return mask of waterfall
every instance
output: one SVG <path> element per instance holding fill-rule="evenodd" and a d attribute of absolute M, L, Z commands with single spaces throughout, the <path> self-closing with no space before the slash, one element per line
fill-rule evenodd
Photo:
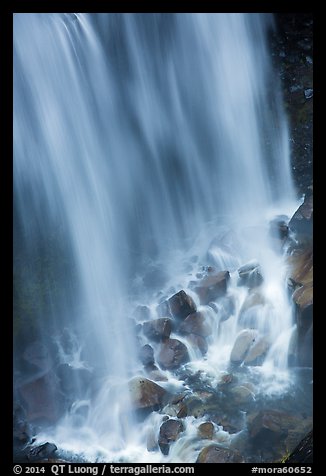
<path fill-rule="evenodd" d="M 25 282 L 32 281 L 40 259 L 45 259 L 53 248 L 60 250 L 54 261 L 65 259 L 68 263 L 55 288 L 51 282 L 51 265 L 42 268 L 42 283 L 50 288 L 44 299 L 36 292 L 35 333 L 49 350 L 60 357 L 60 363 L 95 374 L 97 383 L 86 389 L 77 376 L 71 383 L 72 410 L 62 418 L 56 438 L 74 442 L 73 449 L 83 452 L 95 434 L 105 440 L 105 450 L 122 454 L 130 439 L 135 442 L 136 425 L 127 398 L 122 398 L 120 386 L 139 369 L 131 319 L 136 304 L 155 304 L 159 293 L 180 285 L 187 287 L 190 279 L 184 271 L 184 265 L 193 255 L 202 260 L 214 236 L 231 237 L 230 254 L 211 245 L 210 252 L 216 266 L 230 271 L 234 290 L 236 268 L 252 259 L 258 260 L 264 275 L 265 294 L 270 296 L 274 308 L 264 307 L 264 315 L 253 315 L 248 325 L 268 333 L 274 343 L 264 364 L 286 369 L 286 354 L 292 326 L 291 310 L 284 289 L 285 269 L 282 259 L 271 250 L 266 224 L 280 209 L 283 214 L 293 210 L 295 199 L 291 178 L 288 130 L 277 77 L 272 65 L 267 36 L 274 23 L 271 15 L 238 13 L 196 14 L 29 14 L 14 14 L 14 162 L 15 254 L 23 257 Z M 214 337 L 208 354 L 207 367 L 220 369 L 227 364 L 236 335 L 245 325 L 238 322 L 240 309 L 245 299 L 244 290 L 235 291 L 236 313 Z M 75 432 L 67 436 L 73 415 L 80 437 L 77 443 Z M 81 407 L 88 415 L 76 423 L 76 412 L 82 414 Z M 17 370 L 22 379 L 33 370 Z"/>

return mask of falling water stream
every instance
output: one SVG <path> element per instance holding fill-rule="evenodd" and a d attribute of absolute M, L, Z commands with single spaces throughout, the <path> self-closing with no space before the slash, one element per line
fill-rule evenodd
<path fill-rule="evenodd" d="M 14 178 L 15 212 L 20 228 L 16 247 L 28 260 L 26 281 L 32 276 L 40 253 L 40 242 L 46 249 L 50 235 L 60 242 L 74 272 L 62 277 L 62 293 L 51 288 L 50 313 L 39 306 L 39 335 L 44 344 L 54 346 L 57 362 L 96 376 L 90 385 L 84 383 L 77 372 L 70 382 L 70 406 L 54 424 L 39 427 L 37 442 L 53 440 L 58 447 L 88 460 L 194 462 L 201 446 L 194 437 L 200 420 L 187 416 L 185 435 L 173 445 L 168 456 L 146 449 L 147 433 L 151 427 L 157 432 L 163 415 L 153 411 L 142 424 L 135 417 L 123 387 L 129 378 L 142 372 L 130 319 L 137 305 L 148 305 L 151 319 L 156 319 L 156 304 L 182 289 L 192 296 L 200 310 L 205 312 L 213 330 L 205 359 L 186 341 L 191 358 L 187 371 L 201 371 L 209 385 L 215 386 L 228 367 L 231 351 L 239 331 L 250 328 L 269 338 L 270 346 L 263 364 L 246 371 L 255 383 L 257 395 L 283 395 L 291 385 L 292 375 L 287 364 L 288 349 L 293 329 L 293 316 L 285 285 L 287 271 L 282 255 L 274 249 L 268 231 L 269 220 L 280 214 L 291 216 L 297 205 L 290 174 L 289 138 L 277 76 L 272 65 L 266 37 L 273 25 L 273 16 L 260 14 L 14 14 Z M 220 321 L 212 307 L 201 305 L 190 284 L 203 265 L 231 272 L 227 295 L 234 300 L 234 309 L 228 321 Z M 265 302 L 240 313 L 249 291 L 237 285 L 237 268 L 257 259 L 264 279 L 261 289 Z M 183 389 L 183 380 L 166 371 L 167 382 L 159 382 L 164 388 Z M 219 428 L 219 441 L 228 444 L 234 436 Z M 20 379 L 33 378 L 20 370 Z"/>

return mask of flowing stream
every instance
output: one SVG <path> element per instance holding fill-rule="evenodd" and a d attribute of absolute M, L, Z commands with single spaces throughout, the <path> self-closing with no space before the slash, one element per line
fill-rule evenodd
<path fill-rule="evenodd" d="M 157 319 L 156 304 L 184 288 L 212 325 L 206 358 L 184 338 L 172 335 L 186 343 L 192 360 L 185 366 L 190 373 L 200 371 L 208 386 L 215 387 L 228 368 L 231 350 L 241 329 L 253 329 L 270 342 L 262 365 L 247 368 L 245 378 L 254 382 L 256 398 L 285 395 L 293 382 L 293 372 L 288 367 L 288 350 L 295 323 L 285 284 L 287 270 L 281 253 L 276 251 L 268 231 L 269 221 L 279 214 L 291 216 L 297 205 L 291 178 L 288 129 L 277 74 L 273 69 L 267 35 L 273 27 L 273 16 L 261 14 L 58 14 L 28 14 L 14 14 L 14 202 L 17 225 L 15 248 L 26 259 L 25 281 L 32 280 L 41 255 L 47 259 L 50 237 L 62 251 L 56 261 L 67 258 L 68 267 L 55 288 L 52 284 L 46 310 L 39 304 L 37 317 L 38 338 L 49 350 L 50 365 L 40 364 L 17 370 L 21 384 L 60 365 L 73 371 L 60 379 L 68 386 L 65 411 L 50 425 L 38 424 L 37 442 L 53 440 L 60 449 L 91 461 L 194 462 L 203 442 L 196 441 L 196 430 L 203 418 L 186 417 L 184 436 L 171 446 L 168 457 L 157 450 L 147 451 L 148 431 L 157 433 L 164 414 L 153 411 L 142 423 L 132 410 L 124 384 L 133 375 L 142 375 L 131 317 L 138 306 L 149 306 L 148 319 Z M 215 306 L 201 305 L 191 283 L 205 266 L 231 272 L 227 295 L 235 305 L 228 320 L 220 319 L 222 302 L 216 299 Z M 238 285 L 238 268 L 256 259 L 264 280 L 259 290 L 264 300 L 242 313 L 249 289 Z M 182 391 L 184 381 L 179 375 L 162 370 L 168 380 L 158 383 L 169 390 Z M 218 427 L 219 442 L 229 445 L 235 435 Z M 50 280 L 51 264 L 43 270 L 44 283 Z"/>

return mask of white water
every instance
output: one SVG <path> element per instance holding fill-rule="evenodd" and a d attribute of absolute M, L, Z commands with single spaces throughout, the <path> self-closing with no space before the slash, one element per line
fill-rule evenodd
<path fill-rule="evenodd" d="M 279 213 L 292 213 L 296 207 L 291 179 L 288 132 L 277 82 L 265 39 L 272 20 L 268 15 L 240 14 L 14 14 L 14 164 L 15 196 L 27 246 L 37 257 L 38 250 L 33 247 L 38 236 L 47 236 L 47 229 L 53 225 L 62 231 L 76 267 L 78 292 L 65 291 L 68 297 L 77 307 L 64 306 L 65 311 L 52 317 L 56 329 L 66 327 L 78 335 L 80 347 L 71 351 L 71 364 L 98 372 L 102 377 L 83 403 L 87 416 L 76 420 L 77 405 L 51 432 L 59 447 L 93 460 L 97 458 L 128 461 L 181 461 L 195 460 L 199 445 L 192 447 L 193 422 L 187 418 L 187 438 L 177 441 L 168 457 L 146 451 L 145 425 L 141 432 L 128 409 L 128 400 L 116 386 L 140 370 L 128 319 L 137 303 L 149 304 L 154 310 L 161 290 L 168 296 L 187 287 L 201 263 L 205 263 L 206 253 L 213 238 L 226 239 L 221 247 L 214 245 L 209 249 L 215 265 L 231 272 L 229 292 L 235 299 L 235 312 L 231 318 L 215 326 L 205 361 L 194 352 L 191 366 L 205 371 L 210 382 L 217 382 L 227 367 L 231 350 L 238 332 L 245 327 L 255 327 L 273 343 L 262 367 L 252 369 L 260 374 L 261 387 L 265 393 L 282 392 L 290 382 L 287 366 L 287 352 L 292 326 L 292 316 L 285 290 L 286 270 L 281 256 L 272 251 L 267 230 L 268 220 Z M 247 326 L 239 321 L 239 311 L 246 297 L 247 290 L 236 286 L 237 268 L 253 258 L 260 263 L 264 280 L 262 292 L 268 303 L 252 310 Z M 186 272 L 193 256 L 197 256 L 197 262 Z M 158 432 L 160 420 L 154 413 L 155 424 Z"/>

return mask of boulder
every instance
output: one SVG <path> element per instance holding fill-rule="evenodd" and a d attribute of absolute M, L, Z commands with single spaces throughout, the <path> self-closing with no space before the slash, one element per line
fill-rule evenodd
<path fill-rule="evenodd" d="M 259 263 L 255 261 L 252 261 L 239 268 L 238 271 L 239 276 L 238 283 L 239 286 L 246 286 L 250 289 L 254 288 L 262 284 L 263 280 Z"/>
<path fill-rule="evenodd" d="M 221 271 L 216 274 L 209 275 L 202 279 L 194 288 L 194 290 L 199 297 L 200 301 L 200 304 L 205 305 L 209 304 L 210 301 L 213 301 L 221 297 L 225 296 L 227 289 L 227 285 L 230 278 L 230 275 L 228 271 Z"/>
<path fill-rule="evenodd" d="M 198 428 L 198 434 L 199 438 L 204 439 L 212 439 L 215 431 L 214 424 L 211 422 L 203 422 L 205 423 L 201 423 Z"/>
<path fill-rule="evenodd" d="M 32 461 L 46 459 L 53 457 L 53 453 L 57 450 L 57 446 L 56 445 L 52 443 L 47 442 L 43 444 L 29 449 L 27 455 L 27 460 Z"/>
<path fill-rule="evenodd" d="M 180 434 L 184 430 L 184 426 L 182 421 L 175 419 L 170 419 L 162 423 L 159 434 L 158 443 L 162 453 L 166 456 L 169 452 L 170 444 L 178 439 Z"/>
<path fill-rule="evenodd" d="M 248 403 L 254 401 L 254 394 L 250 389 L 245 386 L 239 385 L 240 386 L 236 386 L 231 389 L 230 393 L 233 398 L 235 403 L 238 404 Z"/>
<path fill-rule="evenodd" d="M 163 401 L 167 394 L 166 390 L 154 382 L 148 379 L 141 377 L 134 377 L 128 382 L 128 386 L 130 398 L 132 404 L 135 409 L 152 408 L 159 408 L 163 406 Z"/>
<path fill-rule="evenodd" d="M 252 366 L 262 365 L 262 364 L 271 345 L 270 340 L 265 336 L 259 336 L 250 348 L 244 360 L 244 365 L 254 365 Z"/>
<path fill-rule="evenodd" d="M 176 369 L 182 365 L 190 360 L 187 348 L 184 344 L 177 339 L 168 339 L 162 343 L 157 358 L 159 365 L 164 369 L 172 370 Z"/>
<path fill-rule="evenodd" d="M 154 351 L 151 345 L 147 344 L 143 345 L 145 346 L 142 346 L 139 352 L 139 358 L 141 362 L 144 366 L 149 366 L 154 365 L 154 360 L 155 362 L 154 355 Z"/>
<path fill-rule="evenodd" d="M 149 340 L 156 341 L 160 341 L 169 337 L 171 333 L 172 327 L 172 320 L 169 318 L 161 318 L 149 321 L 148 321 L 143 324 L 143 333 Z"/>
<path fill-rule="evenodd" d="M 254 329 L 243 329 L 238 335 L 235 341 L 231 354 L 230 358 L 231 362 L 235 363 L 239 363 L 243 362 L 256 339 L 258 335 L 258 331 Z"/>
<path fill-rule="evenodd" d="M 243 463 L 244 459 L 238 451 L 229 449 L 215 444 L 212 444 L 202 449 L 197 458 L 196 463 Z"/>
<path fill-rule="evenodd" d="M 195 312 L 195 313 L 188 315 L 184 321 L 180 325 L 178 329 L 181 334 L 194 334 L 202 337 L 206 337 L 211 335 L 212 331 L 211 327 L 207 321 L 204 315 L 200 312 Z"/>
<path fill-rule="evenodd" d="M 197 311 L 196 305 L 192 298 L 186 294 L 184 290 L 182 290 L 177 293 L 168 299 L 169 306 L 171 313 L 173 317 L 180 320 L 185 319 L 188 315 L 193 313 Z"/>

